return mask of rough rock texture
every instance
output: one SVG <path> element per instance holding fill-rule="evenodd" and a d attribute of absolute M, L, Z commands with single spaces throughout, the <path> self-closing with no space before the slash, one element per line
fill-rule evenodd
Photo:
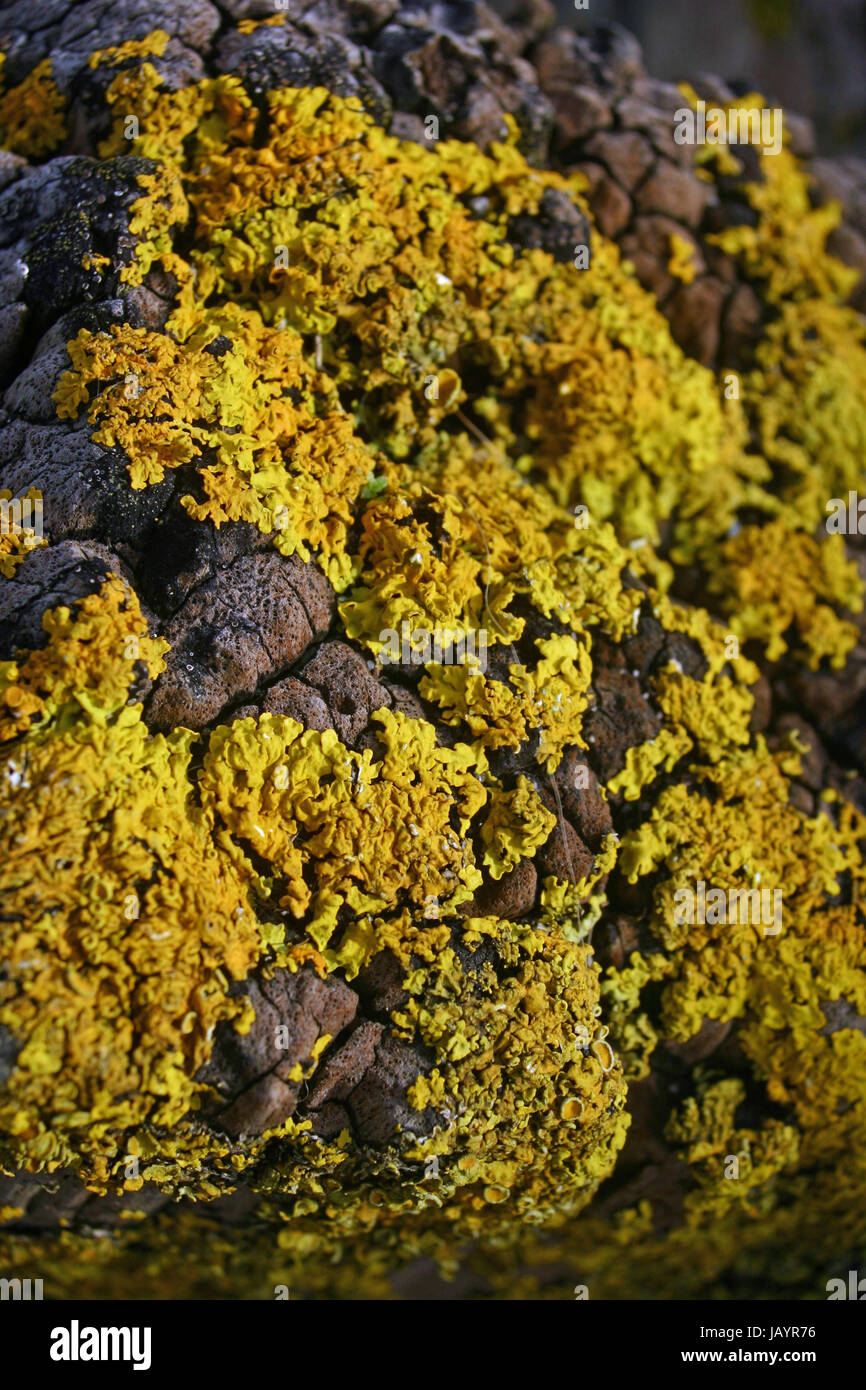
<path fill-rule="evenodd" d="M 333 614 L 333 598 L 327 582 L 317 570 L 294 559 L 289 561 L 272 554 L 238 555 L 233 561 L 217 561 L 213 578 L 196 583 L 162 630 L 172 649 L 166 671 L 161 675 L 149 704 L 149 716 L 156 728 L 172 727 L 181 723 L 197 729 L 213 721 L 227 705 L 255 694 L 258 687 L 293 664 L 315 639 L 326 633 Z"/>

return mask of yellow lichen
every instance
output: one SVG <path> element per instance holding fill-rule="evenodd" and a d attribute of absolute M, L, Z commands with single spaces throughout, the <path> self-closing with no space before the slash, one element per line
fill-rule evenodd
<path fill-rule="evenodd" d="M 780 519 L 762 527 L 746 526 L 721 544 L 711 562 L 710 590 L 721 594 L 730 618 L 731 627 L 741 640 L 759 639 L 771 661 L 776 659 L 791 647 L 815 670 L 825 658 L 832 667 L 842 667 L 859 634 L 855 625 L 837 615 L 834 605 L 858 613 L 862 608 L 862 584 L 855 564 L 847 560 L 841 536 L 828 535 L 819 543 L 802 531 L 793 531 Z"/>
<path fill-rule="evenodd" d="M 38 158 L 56 151 L 66 136 L 65 101 L 54 83 L 50 59 L 46 59 L 35 67 L 20 84 L 3 92 L 0 96 L 0 146 L 29 158 Z"/>
<path fill-rule="evenodd" d="M 537 848 L 547 840 L 556 822 L 556 817 L 544 808 L 537 794 L 525 777 L 518 777 L 516 786 L 512 792 L 493 793 L 490 813 L 481 828 L 481 839 L 485 846 L 484 861 L 493 879 L 499 879 L 523 858 L 532 856 Z"/>
<path fill-rule="evenodd" d="M 162 661 L 124 584 L 45 616 L 46 647 L 0 666 L 0 822 L 6 914 L 0 1020 L 22 1045 L 0 1103 L 3 1164 L 38 1170 L 73 1164 L 94 1191 L 125 1186 L 123 1155 L 140 1156 L 143 1181 L 207 1200 L 244 1179 L 262 1199 L 254 1224 L 229 1236 L 176 1212 L 147 1226 L 155 1269 L 170 1258 L 178 1289 L 248 1288 L 279 1271 L 329 1297 L 386 1294 L 388 1273 L 418 1257 L 452 1272 L 463 1249 L 493 1290 L 560 1296 L 573 1268 L 603 1297 L 728 1294 L 730 1273 L 760 1292 L 809 1278 L 863 1202 L 863 1034 L 856 1025 L 825 1029 L 827 1000 L 865 1015 L 863 817 L 838 795 L 807 816 L 788 799 L 798 748 L 769 749 L 748 731 L 758 667 L 739 651 L 748 640 L 767 656 L 840 666 L 852 646 L 862 587 L 838 537 L 813 540 L 828 498 L 860 485 L 866 357 L 860 321 L 841 304 L 853 282 L 825 248 L 837 212 L 810 208 L 806 177 L 791 153 L 762 158 L 763 180 L 742 190 L 757 218 L 718 237 L 770 311 L 738 398 L 676 346 L 661 313 L 596 228 L 587 271 L 512 245 L 511 218 L 538 213 L 546 189 L 563 193 L 588 217 L 583 182 L 530 168 L 518 150 L 516 126 L 486 154 L 456 141 L 406 145 L 380 131 L 359 106 L 318 89 L 272 92 L 259 108 L 237 77 L 213 77 L 172 93 L 146 58 L 164 53 L 165 34 L 93 55 L 112 68 L 104 158 L 131 153 L 156 161 L 130 211 L 135 249 L 120 278 L 133 287 L 161 268 L 178 286 L 164 332 L 125 326 L 77 335 L 55 400 L 64 419 L 86 410 L 97 442 L 125 451 L 135 489 L 191 464 L 200 490 L 182 505 L 202 522 L 251 521 L 284 553 L 318 561 L 339 591 L 342 632 L 383 661 L 387 631 L 485 633 L 492 669 L 427 661 L 418 689 L 437 722 L 377 711 L 377 754 L 279 716 L 249 717 L 204 733 L 149 734 L 135 696 Z M 307 963 L 351 981 L 384 950 L 399 961 L 404 999 L 387 1026 L 432 1059 L 409 1087 L 410 1104 L 439 1118 L 426 1138 L 403 1132 L 372 1156 L 346 1131 L 324 1144 L 291 1120 L 256 1141 L 231 1142 L 203 1125 L 198 1074 L 219 1023 L 251 1027 L 231 981 Z M 643 684 L 662 725 L 655 738 L 629 748 L 608 789 L 633 803 L 622 842 L 609 833 L 579 883 L 545 879 L 533 923 L 461 916 L 483 877 L 499 878 L 545 843 L 555 823 L 525 775 L 493 777 L 487 754 L 534 745 L 545 771 L 583 742 L 597 651 L 638 634 L 642 613 L 696 646 L 707 665 L 699 679 L 666 660 Z M 657 1051 L 689 1043 L 707 1025 L 735 1027 L 736 1076 L 720 1052 L 673 1109 L 664 1138 L 681 1160 L 684 1222 L 663 1237 L 649 1203 L 635 1198 L 613 1222 L 582 1210 L 613 1167 L 627 1130 L 625 1083 L 649 1076 Z M 31 1249 L 75 1294 L 125 1283 L 125 1236 L 90 1243 L 64 1232 Z M 62 104 L 43 65 L 0 102 L 7 142 L 33 156 L 58 147 Z M 615 869 L 648 896 L 647 938 L 619 970 L 593 961 L 592 932 L 609 917 L 604 878 Z M 680 919 L 676 894 L 704 883 L 728 894 L 782 893 L 780 923 Z M 701 566 L 727 626 L 664 595 L 683 564 Z M 704 179 L 742 174 L 730 148 L 698 153 Z M 748 1088 L 787 1110 L 757 1126 L 740 1118 Z M 674 238 L 669 270 L 689 283 L 692 258 Z M 292 1078 L 311 1079 L 329 1045 L 325 1034 Z M 191 1272 L 180 1248 L 186 1230 L 206 1273 Z M 436 746 L 437 723 L 458 731 L 453 748 Z"/>
<path fill-rule="evenodd" d="M 694 245 L 683 237 L 673 233 L 669 237 L 671 254 L 667 267 L 670 274 L 685 284 L 691 284 L 695 279 L 697 271 L 694 261 Z"/>
<path fill-rule="evenodd" d="M 88 65 L 93 71 L 101 65 L 118 66 L 130 59 L 151 56 L 162 56 L 169 41 L 169 36 L 164 30 L 155 30 L 141 40 L 129 40 L 120 45 L 96 51 L 89 56 Z"/>
<path fill-rule="evenodd" d="M 537 641 L 540 658 L 532 671 L 520 663 L 509 665 L 508 683 L 490 679 L 467 666 L 443 666 L 432 662 L 420 685 L 421 694 L 438 705 L 445 724 L 466 724 L 485 749 L 516 748 L 526 742 L 533 730 L 540 730 L 538 761 L 549 771 L 554 771 L 567 744 L 585 745 L 580 733 L 580 717 L 586 706 L 591 667 L 588 649 L 569 636 Z"/>

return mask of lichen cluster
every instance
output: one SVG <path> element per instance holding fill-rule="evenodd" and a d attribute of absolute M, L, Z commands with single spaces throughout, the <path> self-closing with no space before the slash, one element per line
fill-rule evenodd
<path fill-rule="evenodd" d="M 804 177 L 790 153 L 763 160 L 767 179 L 748 188 L 757 224 L 720 234 L 772 309 L 753 367 L 731 383 L 687 358 L 616 248 L 591 227 L 589 268 L 520 243 L 519 227 L 552 192 L 591 225 L 582 182 L 529 167 L 511 136 L 486 153 L 452 140 L 421 148 L 387 136 L 357 104 L 320 90 L 274 90 L 260 109 L 237 77 L 221 76 L 170 92 L 149 60 L 165 47 L 159 36 L 93 55 L 114 123 L 98 154 L 152 160 L 129 224 L 136 243 L 120 279 L 135 287 L 156 267 L 177 286 L 166 327 L 79 332 L 54 398 L 62 419 L 86 414 L 96 442 L 123 450 L 134 490 L 183 467 L 196 483 L 182 505 L 202 526 L 251 521 L 282 554 L 318 562 L 338 593 L 340 632 L 375 660 L 389 628 L 487 629 L 491 668 L 427 663 L 418 688 L 429 720 L 383 709 L 374 716 L 381 755 L 268 713 L 205 730 L 152 733 L 143 718 L 142 683 L 159 675 L 166 643 L 150 638 L 134 592 L 117 577 L 81 603 L 45 615 L 46 646 L 0 665 L 2 958 L 0 1021 L 22 1045 L 0 1097 L 0 1157 L 9 1171 L 73 1167 L 94 1191 L 137 1190 L 144 1181 L 202 1202 L 245 1181 L 261 1195 L 255 1229 L 228 1235 L 199 1215 L 162 1215 L 120 1241 L 64 1233 L 42 1244 L 39 1265 L 75 1291 L 117 1286 L 126 1250 L 146 1249 L 156 1279 L 169 1261 L 180 1293 L 267 1295 L 270 1283 L 377 1297 L 396 1268 L 424 1254 L 453 1274 L 464 1250 L 489 1287 L 513 1297 L 590 1281 L 594 1296 L 650 1296 L 672 1269 L 684 1294 L 720 1291 L 729 1277 L 797 1284 L 833 1256 L 832 1227 L 866 1192 L 862 1031 L 826 1031 L 822 1001 L 841 1001 L 866 1016 L 861 814 L 831 797 L 810 817 L 788 800 L 801 753 L 750 733 L 757 657 L 842 666 L 855 642 L 863 587 L 839 537 L 814 538 L 826 499 L 857 485 L 862 472 L 866 354 L 860 320 L 841 304 L 850 280 L 824 247 L 833 214 L 809 210 Z M 408 1097 L 432 1128 L 365 1149 L 346 1130 L 326 1142 L 292 1119 L 254 1139 L 231 1139 L 206 1124 L 207 1084 L 198 1078 L 220 1024 L 249 1029 L 249 1010 L 232 986 L 254 970 L 314 968 L 350 982 L 386 948 L 399 960 L 407 1000 L 389 1016 L 390 1029 L 430 1058 Z M 477 915 L 475 890 L 537 855 L 557 825 L 537 791 L 570 748 L 594 756 L 585 728 L 603 650 L 620 649 L 650 618 L 697 649 L 701 670 L 666 662 L 645 686 L 660 732 L 631 746 L 605 792 L 638 809 L 575 882 L 548 875 L 531 921 Z M 692 1039 L 706 1021 L 736 1021 L 745 1070 L 699 1065 L 665 1135 L 691 1177 L 678 1227 L 662 1234 L 639 1199 L 613 1222 L 583 1209 L 614 1169 L 628 1129 L 628 1086 L 647 1076 L 655 1050 Z M 781 888 L 785 927 L 769 938 L 754 926 L 674 926 L 674 890 L 700 878 L 726 888 Z M 602 972 L 589 941 L 613 867 L 651 900 L 650 945 Z M 41 68 L 0 99 L 0 120 L 8 147 L 41 158 L 63 139 L 62 104 Z M 719 619 L 669 597 L 676 567 L 701 567 Z M 180 1232 L 197 1222 L 198 1269 L 175 1268 Z M 495 759 L 529 747 L 533 754 L 516 775 Z M 742 1118 L 746 1099 L 773 1103 L 760 1122 Z M 34 1246 L 6 1236 L 6 1265 Z M 724 1179 L 728 1154 L 742 1155 L 743 1179 Z"/>

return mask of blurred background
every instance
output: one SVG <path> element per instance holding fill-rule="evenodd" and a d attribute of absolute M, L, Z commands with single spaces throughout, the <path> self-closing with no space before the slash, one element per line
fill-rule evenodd
<path fill-rule="evenodd" d="M 553 0 L 560 21 L 585 33 L 599 23 L 617 21 L 631 30 L 642 44 L 646 66 L 655 78 L 676 81 L 704 72 L 714 73 L 733 85 L 742 79 L 761 92 L 770 104 L 783 105 L 812 118 L 823 153 L 866 153 L 866 0 L 588 0 L 588 9 L 576 10 L 574 0 Z M 487 0 L 504 18 L 538 5 L 519 0 Z"/>

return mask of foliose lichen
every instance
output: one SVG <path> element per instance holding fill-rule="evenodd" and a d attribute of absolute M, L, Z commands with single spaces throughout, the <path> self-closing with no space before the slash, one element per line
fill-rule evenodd
<path fill-rule="evenodd" d="M 136 245 L 120 279 L 137 287 L 156 267 L 176 288 L 165 326 L 79 331 L 54 398 L 60 418 L 86 416 L 96 442 L 123 451 L 135 491 L 184 469 L 183 509 L 203 526 L 250 522 L 284 555 L 318 562 L 338 594 L 341 632 L 373 661 L 399 626 L 487 632 L 490 668 L 427 662 L 417 689 L 428 717 L 376 711 L 376 746 L 358 750 L 284 715 L 253 714 L 204 730 L 150 731 L 141 699 L 164 657 L 126 580 L 45 616 L 45 646 L 0 664 L 0 825 L 4 911 L 0 1022 L 21 1045 L 0 1097 L 0 1158 L 8 1171 L 74 1170 L 95 1193 L 154 1187 L 199 1205 L 107 1239 L 63 1231 L 37 1247 L 58 1285 L 95 1290 L 121 1277 L 124 1250 L 147 1248 L 153 1271 L 171 1264 L 179 1293 L 250 1292 L 289 1281 L 317 1293 L 381 1296 L 395 1270 L 425 1255 L 451 1275 L 465 1258 L 495 1292 L 557 1296 L 580 1274 L 600 1297 L 649 1296 L 674 1269 L 681 1295 L 723 1293 L 733 1277 L 759 1287 L 802 1284 L 834 1256 L 834 1235 L 865 1191 L 862 1028 L 827 1029 L 827 1002 L 866 1016 L 862 907 L 864 816 L 840 797 L 807 814 L 789 799 L 803 749 L 773 748 L 751 728 L 759 658 L 841 666 L 855 642 L 863 588 L 839 538 L 814 535 L 825 501 L 861 478 L 866 351 L 859 319 L 842 305 L 851 281 L 825 249 L 834 213 L 809 210 L 803 172 L 785 151 L 747 191 L 758 220 L 718 239 L 763 287 L 770 314 L 752 366 L 729 385 L 679 349 L 655 303 L 593 224 L 582 181 L 531 168 L 517 149 L 517 128 L 486 153 L 453 140 L 426 149 L 386 135 L 356 101 L 316 90 L 275 89 L 259 106 L 235 75 L 169 90 L 154 66 L 166 35 L 93 54 L 114 124 L 98 154 L 152 159 L 128 225 Z M 385 952 L 398 962 L 400 1000 L 387 1009 L 388 1036 L 424 1059 L 402 1083 L 413 1119 L 375 1145 L 290 1115 L 258 1134 L 231 1135 L 212 1123 L 207 1068 L 219 1029 L 243 1037 L 255 1021 L 241 981 L 307 969 L 350 985 Z M 627 809 L 578 873 L 545 874 L 537 909 L 515 921 L 479 909 L 478 889 L 539 858 L 561 830 L 542 793 L 571 751 L 596 756 L 587 725 L 606 671 L 622 669 L 650 623 L 694 658 L 658 660 L 640 686 L 657 733 L 632 738 L 598 796 Z M 613 1218 L 587 1206 L 614 1170 L 629 1128 L 628 1089 L 647 1081 L 659 1056 L 696 1038 L 707 1024 L 736 1025 L 736 1050 L 694 1068 L 664 1136 L 683 1173 L 679 1224 L 660 1232 L 658 1212 L 639 1195 Z M 40 158 L 63 141 L 61 108 L 44 65 L 0 100 L 0 120 L 8 147 Z M 779 890 L 785 907 L 778 935 L 741 922 L 678 923 L 675 892 L 702 879 L 725 891 Z M 591 230 L 589 266 L 520 244 L 514 227 L 551 193 L 563 198 Z M 646 893 L 645 937 L 622 965 L 600 968 L 590 934 L 611 910 L 605 886 L 611 874 Z M 242 1184 L 258 1194 L 257 1229 L 227 1233 L 207 1219 L 207 1202 Z M 700 568 L 719 617 L 670 596 L 678 570 Z M 325 1032 L 290 1079 L 314 1087 L 329 1063 Z M 2 1239 L 9 1267 L 35 1246 L 13 1231 Z M 176 1256 L 186 1226 L 197 1229 L 197 1268 Z M 727 149 L 705 163 L 707 179 L 733 171 Z M 671 270 L 688 283 L 688 259 L 673 245 Z M 727 1155 L 742 1163 L 737 1183 L 723 1171 Z"/>

